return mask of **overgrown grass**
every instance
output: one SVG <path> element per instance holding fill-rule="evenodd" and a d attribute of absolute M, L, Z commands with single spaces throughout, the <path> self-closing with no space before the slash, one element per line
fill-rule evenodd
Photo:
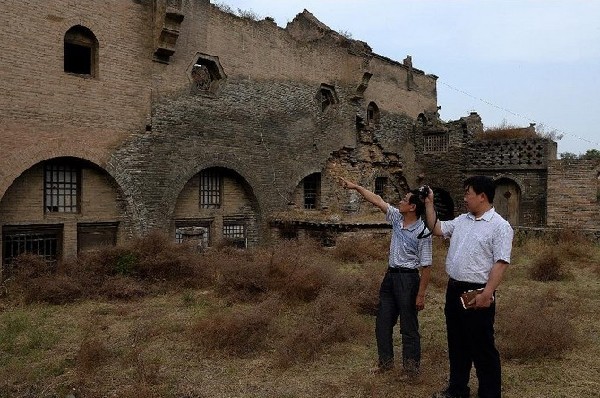
<path fill-rule="evenodd" d="M 443 310 L 446 276 L 443 268 L 447 241 L 435 239 L 433 271 L 425 308 L 420 314 L 423 351 L 422 380 L 408 385 L 396 371 L 378 377 L 368 372 L 376 360 L 374 318 L 380 281 L 387 266 L 387 239 L 354 238 L 339 242 L 337 248 L 325 249 L 313 241 L 292 241 L 245 251 L 225 247 L 199 254 L 182 245 L 174 245 L 158 234 L 119 247 L 110 248 L 53 266 L 28 256 L 18 259 L 0 302 L 0 397 L 107 396 L 132 397 L 285 397 L 330 396 L 342 397 L 427 396 L 444 385 L 448 368 Z M 515 239 L 512 263 L 498 292 L 497 341 L 503 359 L 506 397 L 592 396 L 598 388 L 588 381 L 597 379 L 600 362 L 598 295 L 600 248 L 571 233 Z M 397 358 L 401 358 L 399 332 L 395 332 Z M 560 268 L 568 277 L 547 277 Z"/>

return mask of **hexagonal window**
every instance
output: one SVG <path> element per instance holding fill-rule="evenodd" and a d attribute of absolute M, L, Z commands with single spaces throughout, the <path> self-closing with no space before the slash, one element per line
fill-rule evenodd
<path fill-rule="evenodd" d="M 220 64 L 218 57 L 204 54 L 198 53 L 195 61 L 188 70 L 188 76 L 191 82 L 191 90 L 192 94 L 217 95 L 226 76 Z"/>
<path fill-rule="evenodd" d="M 336 91 L 334 86 L 322 83 L 320 88 L 315 97 L 319 102 L 321 107 L 321 111 L 325 111 L 329 106 L 335 104 L 339 102 Z"/>

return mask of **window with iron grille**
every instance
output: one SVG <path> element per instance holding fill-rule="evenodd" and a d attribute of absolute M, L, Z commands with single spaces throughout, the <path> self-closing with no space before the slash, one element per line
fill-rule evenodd
<path fill-rule="evenodd" d="M 200 173 L 200 208 L 220 208 L 221 204 L 223 182 L 222 181 L 222 176 L 215 170 L 205 170 Z"/>
<path fill-rule="evenodd" d="M 448 150 L 449 138 L 448 134 L 436 134 L 434 135 L 430 135 L 424 136 L 424 153 L 432 153 L 447 152 Z"/>
<path fill-rule="evenodd" d="M 46 163 L 44 169 L 44 208 L 46 213 L 58 212 L 59 213 L 75 213 L 79 212 L 80 168 L 72 165 L 56 163 Z"/>
<path fill-rule="evenodd" d="M 92 223 L 77 223 L 77 253 L 95 250 L 108 246 L 115 246 L 117 242 L 118 227 L 119 223 L 117 222 L 96 222 Z"/>
<path fill-rule="evenodd" d="M 175 222 L 175 239 L 176 243 L 183 243 L 189 240 L 191 240 L 198 236 L 198 231 L 194 230 L 197 228 L 204 228 L 201 238 L 202 243 L 204 247 L 210 246 L 211 220 L 179 220 Z"/>
<path fill-rule="evenodd" d="M 314 209 L 318 208 L 319 204 L 320 188 L 320 173 L 315 173 L 311 175 L 306 177 L 305 177 L 303 185 L 304 197 L 304 209 Z"/>
<path fill-rule="evenodd" d="M 56 261 L 59 257 L 62 244 L 62 225 L 27 225 L 25 226 L 4 226 L 2 230 L 3 254 L 3 263 L 5 266 L 10 265 L 14 258 L 24 253 L 29 253 L 41 256 L 47 261 L 52 262 Z"/>
<path fill-rule="evenodd" d="M 223 238 L 232 243 L 236 246 L 243 248 L 247 247 L 246 232 L 246 227 L 244 223 L 236 223 L 230 222 L 223 225 Z"/>
<path fill-rule="evenodd" d="M 387 177 L 376 177 L 375 182 L 375 188 L 374 193 L 378 195 L 383 198 L 384 196 L 386 186 L 388 181 Z"/>

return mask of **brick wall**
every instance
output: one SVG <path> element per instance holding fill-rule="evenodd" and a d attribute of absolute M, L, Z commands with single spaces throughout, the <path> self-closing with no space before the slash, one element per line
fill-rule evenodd
<path fill-rule="evenodd" d="M 599 229 L 600 221 L 600 160 L 555 160 L 548 163 L 548 199 L 547 222 L 548 226 L 557 227 L 568 227 L 578 229 Z"/>
<path fill-rule="evenodd" d="M 61 156 L 72 156 L 86 159 L 104 168 L 112 151 L 132 133 L 143 131 L 150 112 L 151 75 L 146 72 L 151 69 L 151 34 L 152 6 L 147 2 L 113 0 L 101 3 L 83 0 L 78 2 L 60 1 L 45 2 L 25 1 L 3 2 L 0 18 L 0 51 L 3 55 L 0 70 L 0 78 L 3 88 L 0 97 L 0 146 L 2 153 L 0 164 L 0 194 L 1 196 L 19 175 L 40 161 Z M 64 36 L 68 29 L 80 24 L 91 30 L 98 40 L 99 64 L 97 77 L 92 78 L 66 73 L 63 66 Z"/>

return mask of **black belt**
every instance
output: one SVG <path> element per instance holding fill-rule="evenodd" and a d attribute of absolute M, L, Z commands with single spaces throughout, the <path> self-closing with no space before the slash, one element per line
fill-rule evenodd
<path fill-rule="evenodd" d="M 484 287 L 486 286 L 485 282 L 484 284 L 471 282 L 459 281 L 449 277 L 449 281 L 448 285 L 452 287 L 457 289 L 464 290 L 479 289 Z"/>
<path fill-rule="evenodd" d="M 388 267 L 388 268 L 387 272 L 392 273 L 418 273 L 419 271 L 418 269 L 414 268 L 393 267 L 392 267 Z"/>

